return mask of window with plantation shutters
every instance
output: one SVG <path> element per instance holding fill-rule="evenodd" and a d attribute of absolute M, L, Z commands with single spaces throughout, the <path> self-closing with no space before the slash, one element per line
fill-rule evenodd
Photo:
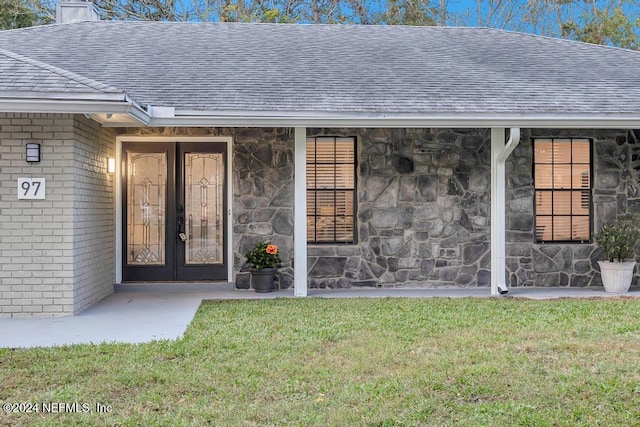
<path fill-rule="evenodd" d="M 353 243 L 355 239 L 355 196 L 356 174 L 355 167 L 356 161 L 355 138 L 349 137 L 316 137 L 307 139 L 307 241 L 314 243 Z"/>
<path fill-rule="evenodd" d="M 535 226 L 536 242 L 589 242 L 591 237 L 590 233 L 591 217 L 591 184 L 592 180 L 591 163 L 591 141 L 587 139 L 534 139 Z"/>

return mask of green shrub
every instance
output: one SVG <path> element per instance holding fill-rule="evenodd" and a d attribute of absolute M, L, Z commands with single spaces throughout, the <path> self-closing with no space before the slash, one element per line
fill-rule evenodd
<path fill-rule="evenodd" d="M 604 251 L 608 260 L 612 262 L 622 262 L 634 257 L 636 245 L 640 239 L 640 232 L 637 219 L 631 215 L 620 215 L 610 224 L 603 226 L 601 230 L 594 236 L 594 240 Z"/>
<path fill-rule="evenodd" d="M 254 248 L 245 254 L 246 261 L 256 269 L 261 270 L 265 268 L 276 268 L 281 261 L 277 246 L 264 242 L 262 242 L 257 244 Z"/>

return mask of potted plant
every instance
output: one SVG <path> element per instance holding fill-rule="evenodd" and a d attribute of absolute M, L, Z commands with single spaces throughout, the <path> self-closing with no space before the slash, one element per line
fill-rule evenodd
<path fill-rule="evenodd" d="M 633 278 L 633 274 L 636 262 L 633 259 L 635 255 L 635 249 L 640 238 L 640 230 L 638 230 L 638 224 L 631 215 L 623 215 L 617 217 L 612 223 L 604 226 L 594 237 L 594 241 L 604 250 L 607 260 L 605 261 L 598 261 L 600 268 L 603 285 L 606 291 L 619 293 L 628 291 Z"/>
<path fill-rule="evenodd" d="M 278 265 L 281 261 L 277 246 L 266 242 L 260 242 L 254 246 L 254 248 L 245 254 L 246 262 L 252 266 L 251 270 L 251 282 L 252 286 L 256 292 L 272 292 L 274 280 Z"/>

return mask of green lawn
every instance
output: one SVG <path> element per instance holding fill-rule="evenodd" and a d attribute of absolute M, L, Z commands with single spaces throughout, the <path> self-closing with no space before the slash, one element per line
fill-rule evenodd
<path fill-rule="evenodd" d="M 210 302 L 203 304 L 182 340 L 174 342 L 163 341 L 140 345 L 82 345 L 51 349 L 0 350 L 0 402 L 54 402 L 86 404 L 92 411 L 84 413 L 17 414 L 0 412 L 0 425 L 218 425 L 241 426 L 283 425 L 358 426 L 469 425 L 640 425 L 640 301 L 628 299 L 535 301 L 511 299 L 285 299 L 279 300 Z M 96 413 L 95 403 L 112 406 L 111 413 Z"/>

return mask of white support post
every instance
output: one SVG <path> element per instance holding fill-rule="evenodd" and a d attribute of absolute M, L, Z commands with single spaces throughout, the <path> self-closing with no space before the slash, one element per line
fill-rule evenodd
<path fill-rule="evenodd" d="M 297 126 L 294 130 L 295 147 L 294 156 L 295 160 L 294 165 L 294 295 L 297 297 L 307 297 L 307 221 L 306 198 L 306 128 Z"/>
<path fill-rule="evenodd" d="M 122 173 L 121 169 L 122 163 L 122 141 L 118 138 L 116 141 L 116 156 L 115 154 L 116 166 L 113 198 L 114 200 L 114 214 L 115 234 L 114 238 L 115 250 L 115 284 L 122 284 L 122 255 L 123 251 L 122 226 Z"/>
<path fill-rule="evenodd" d="M 505 128 L 491 128 L 491 135 L 491 295 L 497 295 L 507 293 L 508 289 L 505 278 L 506 266 L 506 196 L 505 161 L 518 144 L 520 139 L 520 128 L 512 128 L 509 140 L 505 145 Z"/>

